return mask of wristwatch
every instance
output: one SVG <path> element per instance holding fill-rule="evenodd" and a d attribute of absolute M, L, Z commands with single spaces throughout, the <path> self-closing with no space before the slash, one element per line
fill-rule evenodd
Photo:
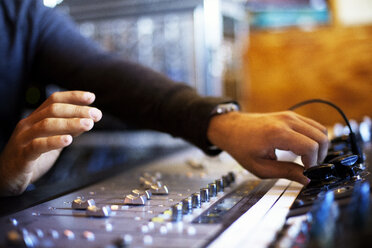
<path fill-rule="evenodd" d="M 239 105 L 235 103 L 231 102 L 229 103 L 218 104 L 212 111 L 210 115 L 210 118 L 214 117 L 212 116 L 220 115 L 235 111 L 239 111 L 240 109 Z M 217 152 L 215 153 L 221 152 L 221 149 L 214 145 L 210 143 L 210 141 L 207 142 L 209 143 L 208 148 L 211 151 Z"/>
<path fill-rule="evenodd" d="M 212 111 L 210 115 L 210 117 L 217 115 L 219 115 L 235 111 L 239 111 L 240 110 L 239 106 L 235 103 L 225 103 L 221 104 L 218 104 Z"/>

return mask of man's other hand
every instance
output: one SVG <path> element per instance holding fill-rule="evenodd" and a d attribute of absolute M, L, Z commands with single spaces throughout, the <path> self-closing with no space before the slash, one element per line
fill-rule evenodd
<path fill-rule="evenodd" d="M 64 92 L 57 92 L 53 94 L 38 108 L 27 117 L 18 123 L 13 133 L 6 146 L 0 155 L 0 195 L 4 196 L 21 194 L 26 189 L 28 185 L 36 180 L 46 173 L 52 166 L 58 157 L 62 149 L 72 143 L 73 137 L 77 136 L 84 132 L 91 130 L 96 122 L 102 118 L 102 112 L 96 108 L 87 106 L 94 102 L 95 96 L 93 93 L 80 91 L 66 91 Z"/>

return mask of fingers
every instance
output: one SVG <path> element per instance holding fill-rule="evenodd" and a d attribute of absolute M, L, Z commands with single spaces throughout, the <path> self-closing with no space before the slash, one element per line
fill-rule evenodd
<path fill-rule="evenodd" d="M 58 136 L 45 137 L 33 139 L 25 148 L 23 151 L 24 153 L 23 155 L 26 160 L 34 160 L 38 158 L 42 153 L 44 153 L 48 152 L 52 150 L 63 148 L 71 144 L 73 139 L 71 135 L 56 135 Z"/>
<path fill-rule="evenodd" d="M 297 115 L 296 113 L 297 118 L 298 118 L 305 122 L 313 127 L 317 128 L 318 130 L 327 135 L 328 132 L 326 127 L 325 127 L 319 123 L 313 120 L 300 115 Z"/>
<path fill-rule="evenodd" d="M 25 119 L 21 121 L 17 128 L 20 132 L 22 134 L 19 140 L 26 144 L 36 138 L 68 134 L 74 136 L 80 135 L 83 132 L 91 130 L 95 122 L 98 122 L 102 117 L 102 112 L 97 108 L 86 106 L 95 100 L 95 96 L 93 93 L 81 91 L 66 91 L 64 92 L 57 92 L 53 94 L 35 111 Z"/>
<path fill-rule="evenodd" d="M 84 132 L 88 131 L 92 129 L 94 124 L 93 120 L 88 118 L 47 118 L 36 123 L 32 127 L 25 131 L 21 140 L 25 143 L 31 142 L 33 139 L 43 137 L 51 136 L 68 134 L 74 136 L 76 136 Z"/>
<path fill-rule="evenodd" d="M 34 112 L 30 117 L 29 115 L 28 121 L 29 125 L 34 124 L 46 118 L 91 118 L 94 122 L 98 122 L 102 117 L 102 113 L 99 109 L 92 107 L 75 105 L 71 104 L 61 103 L 54 103 L 45 107 L 37 112 Z"/>
<path fill-rule="evenodd" d="M 302 160 L 306 168 L 313 165 L 321 163 L 327 155 L 328 144 L 327 129 L 323 126 L 315 121 L 308 118 L 302 116 L 290 111 L 287 111 L 280 113 L 280 119 L 291 129 L 285 129 L 280 131 L 280 140 L 276 140 L 275 142 L 282 143 L 280 147 L 275 147 L 281 149 L 290 150 L 298 155 L 302 156 Z"/>
<path fill-rule="evenodd" d="M 284 132 L 279 136 L 279 140 L 275 141 L 276 147 L 277 149 L 291 151 L 296 154 L 300 156 L 305 167 L 306 168 L 317 164 L 318 158 L 319 144 L 314 140 L 302 134 L 290 129 Z"/>
<path fill-rule="evenodd" d="M 89 105 L 93 103 L 95 99 L 95 95 L 94 94 L 90 92 L 80 91 L 64 91 L 62 92 L 56 92 L 51 95 L 46 101 L 35 110 L 35 112 L 37 112 L 54 103 L 65 103 L 77 105 Z"/>
<path fill-rule="evenodd" d="M 297 132 L 313 140 L 318 144 L 317 151 L 318 151 L 316 163 L 318 164 L 322 162 L 326 156 L 327 155 L 328 147 L 328 138 L 326 134 L 319 129 L 318 128 L 314 128 L 314 126 L 310 125 L 306 122 L 297 122 L 292 124 L 292 129 Z"/>
<path fill-rule="evenodd" d="M 261 159 L 257 162 L 253 162 L 253 166 L 250 170 L 257 176 L 261 178 L 285 178 L 294 181 L 298 182 L 306 186 L 310 181 L 307 177 L 303 175 L 303 167 L 295 163 L 289 162 L 278 161 L 265 159 Z"/>

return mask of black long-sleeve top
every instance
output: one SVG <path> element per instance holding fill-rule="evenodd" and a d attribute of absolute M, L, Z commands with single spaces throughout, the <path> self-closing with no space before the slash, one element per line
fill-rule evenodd
<path fill-rule="evenodd" d="M 0 0 L 0 110 L 1 116 L 0 129 L 0 142 L 4 145 L 19 120 L 26 88 L 31 80 L 43 84 L 57 84 L 66 89 L 91 91 L 96 94 L 96 106 L 105 112 L 110 113 L 137 127 L 167 132 L 175 136 L 184 138 L 210 154 L 215 153 L 208 149 L 208 141 L 206 135 L 210 112 L 218 104 L 229 100 L 221 98 L 201 97 L 191 88 L 183 84 L 177 83 L 160 74 L 142 66 L 125 61 L 117 56 L 104 51 L 95 43 L 81 36 L 72 23 L 67 17 L 50 8 L 44 7 L 41 0 Z"/>

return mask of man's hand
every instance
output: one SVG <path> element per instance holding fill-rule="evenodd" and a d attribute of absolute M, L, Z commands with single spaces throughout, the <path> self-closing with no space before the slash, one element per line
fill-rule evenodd
<path fill-rule="evenodd" d="M 275 149 L 291 151 L 300 156 L 306 169 L 323 161 L 327 153 L 328 146 L 327 129 L 323 126 L 315 121 L 304 117 L 290 111 L 265 114 L 253 114 L 237 112 L 232 112 L 225 114 L 212 117 L 207 134 L 209 139 L 213 144 L 226 151 L 231 155 L 245 168 L 260 178 L 285 178 L 299 182 L 306 185 L 310 180 L 303 175 L 304 168 L 300 165 L 290 162 L 277 161 L 275 153 Z"/>
<path fill-rule="evenodd" d="M 62 149 L 72 143 L 73 137 L 92 129 L 95 122 L 99 121 L 102 117 L 101 111 L 96 108 L 87 106 L 95 101 L 95 96 L 93 93 L 80 91 L 68 91 L 64 92 L 57 92 L 52 95 L 38 108 L 26 118 L 19 122 L 6 146 L 0 155 L 0 195 L 4 196 L 21 194 L 26 188 L 31 183 L 38 179 L 50 169 L 58 157 Z"/>

